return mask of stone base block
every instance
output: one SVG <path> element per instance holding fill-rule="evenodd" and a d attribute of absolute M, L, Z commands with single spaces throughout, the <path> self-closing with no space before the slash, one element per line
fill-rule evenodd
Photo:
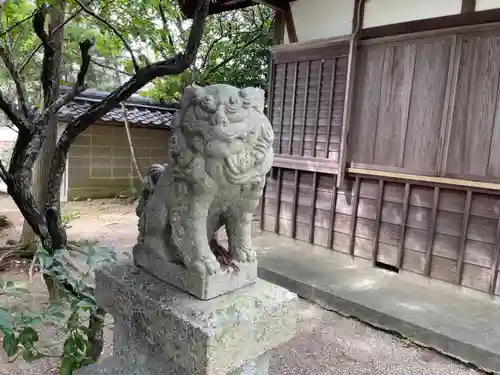
<path fill-rule="evenodd" d="M 257 279 L 258 266 L 256 261 L 248 263 L 238 263 L 239 270 L 237 271 L 230 267 L 226 267 L 223 271 L 214 275 L 203 275 L 197 272 L 189 270 L 179 264 L 171 262 L 166 262 L 158 257 L 153 251 L 148 251 L 141 245 L 136 245 L 133 252 L 134 256 L 134 263 L 139 267 L 161 280 L 174 286 L 203 300 L 211 299 L 248 285 L 254 283 Z"/>
<path fill-rule="evenodd" d="M 265 375 L 267 370 L 266 352 L 286 342 L 295 336 L 297 317 L 297 296 L 287 290 L 259 279 L 253 284 L 207 301 L 201 300 L 157 279 L 134 265 L 122 263 L 96 271 L 96 295 L 99 304 L 115 317 L 115 357 L 126 364 L 121 373 L 126 374 L 157 375 L 161 374 L 190 375 Z"/>

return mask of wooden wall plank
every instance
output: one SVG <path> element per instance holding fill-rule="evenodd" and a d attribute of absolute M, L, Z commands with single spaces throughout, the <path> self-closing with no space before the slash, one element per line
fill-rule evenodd
<path fill-rule="evenodd" d="M 264 230 L 264 211 L 265 199 L 267 183 L 268 176 L 266 176 L 266 182 L 265 182 L 262 194 L 259 205 L 260 213 L 259 226 L 260 230 Z"/>
<path fill-rule="evenodd" d="M 445 96 L 448 78 L 449 63 L 452 41 L 447 39 L 423 43 L 419 43 L 416 55 L 416 68 L 413 83 L 413 91 L 411 97 L 410 113 L 408 123 L 408 131 L 405 141 L 403 162 L 401 166 L 411 171 L 418 171 L 427 170 L 438 171 L 438 153 L 441 143 L 441 134 L 443 114 L 445 107 Z"/>
<path fill-rule="evenodd" d="M 337 66 L 337 58 L 334 58 L 333 61 L 332 72 L 329 90 L 328 113 L 327 129 L 327 133 L 326 142 L 329 142 L 332 131 L 333 106 L 334 104 L 335 89 L 337 73 L 336 64 Z M 324 158 L 328 158 L 329 156 L 328 147 L 326 147 Z"/>
<path fill-rule="evenodd" d="M 349 157 L 351 162 L 360 163 L 373 164 L 373 156 L 375 148 L 374 140 L 376 136 L 377 124 L 372 122 L 378 119 L 379 108 L 382 79 L 382 72 L 384 63 L 385 49 L 372 47 L 360 49 L 358 61 L 359 66 L 355 85 L 354 100 L 359 107 L 352 115 L 351 135 L 349 145 Z"/>
<path fill-rule="evenodd" d="M 407 124 L 415 62 L 416 51 L 417 49 L 415 44 L 402 44 L 394 46 L 386 47 L 382 76 L 382 82 L 378 115 L 373 163 L 379 165 L 400 166 L 400 156 L 404 154 L 404 143 L 406 136 L 405 132 Z"/>
<path fill-rule="evenodd" d="M 400 241 L 399 239 L 398 248 L 397 266 L 400 270 L 402 268 L 404 259 L 404 247 L 406 235 L 407 223 L 408 214 L 410 198 L 411 190 L 411 186 L 410 182 L 405 184 L 405 189 L 403 203 L 403 208 L 401 230 Z"/>
<path fill-rule="evenodd" d="M 491 295 L 495 294 L 496 290 L 498 275 L 498 271 L 500 260 L 500 219 L 499 217 L 497 228 L 495 243 L 493 258 L 490 270 L 490 282 L 488 291 Z"/>
<path fill-rule="evenodd" d="M 301 129 L 300 148 L 298 154 L 300 155 L 304 155 L 304 150 L 305 134 L 307 114 L 308 104 L 309 87 L 311 76 L 310 78 L 311 68 L 311 61 L 308 61 L 306 68 L 306 73 L 304 96 L 304 102 L 302 120 Z M 293 149 L 288 153 L 293 154 Z M 291 130 L 291 135 L 293 134 L 293 130 Z"/>
<path fill-rule="evenodd" d="M 372 256 L 373 265 L 375 265 L 378 259 L 379 247 L 379 241 L 381 225 L 382 214 L 382 210 L 384 201 L 383 199 L 384 195 L 384 180 L 381 179 L 379 182 L 379 193 L 378 197 L 377 202 L 375 225 L 375 230 L 374 232 Z"/>
<path fill-rule="evenodd" d="M 451 120 L 453 117 L 453 106 L 451 103 L 455 103 L 456 92 L 458 77 L 458 71 L 459 59 L 457 58 L 461 52 L 461 38 L 457 35 L 453 35 L 451 38 L 452 41 L 448 67 L 448 74 L 444 99 L 441 123 L 441 129 L 440 140 L 437 157 L 437 170 L 439 176 L 446 176 L 446 162 L 448 155 L 448 150 L 451 131 Z"/>
<path fill-rule="evenodd" d="M 312 192 L 313 196 L 311 204 L 311 214 L 309 219 L 310 223 L 309 230 L 309 241 L 310 243 L 314 243 L 314 236 L 315 232 L 314 230 L 315 226 L 316 212 L 316 206 L 318 187 L 318 173 L 314 171 L 313 175 L 313 179 Z"/>
<path fill-rule="evenodd" d="M 469 227 L 469 217 L 471 208 L 472 198 L 472 193 L 469 189 L 467 192 L 467 196 L 464 210 L 463 217 L 462 231 L 460 239 L 460 248 L 457 263 L 457 269 L 458 267 L 457 273 L 456 284 L 460 285 L 462 281 L 464 265 L 466 244 L 468 227 Z"/>
<path fill-rule="evenodd" d="M 430 275 L 432 263 L 432 252 L 434 240 L 436 224 L 438 206 L 439 204 L 439 200 L 440 188 L 435 186 L 434 191 L 433 206 L 432 210 L 432 214 L 430 222 L 430 226 L 427 239 L 427 246 L 425 258 L 424 275 L 429 276 Z"/>
<path fill-rule="evenodd" d="M 498 98 L 498 87 L 500 75 L 500 67 L 497 63 L 500 58 L 500 41 L 498 37 L 498 32 L 483 33 L 463 36 L 461 48 L 456 98 L 453 112 L 446 172 L 451 176 L 500 177 L 494 175 L 496 171 L 496 163 L 489 167 L 492 138 L 494 131 L 495 116 Z"/>
<path fill-rule="evenodd" d="M 353 193 L 352 208 L 352 215 L 351 220 L 350 231 L 349 252 L 350 255 L 354 255 L 355 238 L 356 226 L 356 222 L 358 215 L 357 215 L 359 199 L 360 186 L 361 178 L 356 176 Z"/>
<path fill-rule="evenodd" d="M 281 153 L 282 143 L 282 138 L 283 128 L 285 109 L 284 110 L 285 103 L 285 99 L 286 85 L 288 69 L 287 68 L 287 64 L 284 64 L 284 76 L 281 88 L 280 110 L 279 119 L 279 124 L 277 124 L 279 130 L 277 135 L 276 135 L 278 142 L 276 153 Z M 273 113 L 272 111 L 268 117 L 273 118 Z M 274 98 L 270 99 L 274 101 Z M 272 127 L 274 128 L 275 123 Z"/>
<path fill-rule="evenodd" d="M 276 191 L 275 202 L 277 203 L 276 208 L 276 213 L 275 217 L 278 218 L 280 217 L 281 201 L 281 194 L 283 183 L 283 170 L 282 168 L 278 168 L 278 174 L 276 184 L 277 186 Z M 275 233 L 280 233 L 280 225 L 279 220 L 276 220 L 274 230 Z"/>
<path fill-rule="evenodd" d="M 335 218 L 336 213 L 337 191 L 337 182 L 336 180 L 337 176 L 333 176 L 333 181 L 330 210 L 329 221 L 328 242 L 328 248 L 332 248 L 333 247 L 334 235 L 334 225 L 336 217 Z"/>
<path fill-rule="evenodd" d="M 292 155 L 292 146 L 293 138 L 292 136 L 294 128 L 295 116 L 296 97 L 297 93 L 297 86 L 299 70 L 299 62 L 294 63 L 294 75 L 293 79 L 292 98 L 292 103 L 291 114 L 289 130 L 290 137 L 289 139 L 288 150 L 288 154 Z"/>
<path fill-rule="evenodd" d="M 300 172 L 299 170 L 295 170 L 294 184 L 293 197 L 293 201 L 292 222 L 292 232 L 291 237 L 295 239 L 296 238 L 297 226 L 297 220 L 298 200 L 300 176 Z"/>
<path fill-rule="evenodd" d="M 487 177 L 497 178 L 500 174 L 500 105 L 498 105 L 498 98 L 500 93 L 497 90 L 497 98 L 494 119 L 492 135 L 491 145 L 488 157 L 487 166 Z"/>
<path fill-rule="evenodd" d="M 317 84 L 316 90 L 317 90 L 315 114 L 315 119 L 313 135 L 314 136 L 312 156 L 316 158 L 316 149 L 318 138 L 317 130 L 318 128 L 319 120 L 321 105 L 321 94 L 323 82 L 323 71 L 324 61 L 320 61 Z M 326 140 L 327 144 L 329 141 L 329 136 Z M 328 154 L 328 146 L 326 149 L 326 154 Z M 304 141 L 305 139 L 305 133 L 304 135 Z M 334 86 L 333 89 L 334 91 Z"/>

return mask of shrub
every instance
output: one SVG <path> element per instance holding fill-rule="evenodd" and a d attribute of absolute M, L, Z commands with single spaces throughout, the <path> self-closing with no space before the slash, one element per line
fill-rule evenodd
<path fill-rule="evenodd" d="M 82 247 L 79 261 L 75 261 L 68 250 L 64 249 L 58 251 L 52 256 L 45 250 L 41 248 L 36 252 L 36 259 L 44 276 L 48 276 L 55 280 L 63 291 L 71 288 L 71 293 L 63 292 L 60 299 L 49 302 L 38 311 L 17 311 L 10 305 L 9 300 L 16 299 L 30 292 L 19 283 L 0 280 L 0 293 L 7 298 L 7 303 L 0 307 L 0 329 L 3 334 L 3 348 L 10 361 L 14 361 L 20 357 L 29 362 L 48 356 L 55 356 L 40 344 L 40 335 L 41 329 L 50 325 L 56 327 L 58 332 L 57 336 L 62 338 L 56 345 L 57 356 L 60 360 L 60 374 L 65 375 L 71 375 L 75 369 L 81 368 L 95 362 L 97 358 L 95 345 L 102 345 L 102 341 L 96 344 L 94 337 L 97 333 L 102 339 L 102 330 L 104 326 L 104 312 L 98 307 L 94 296 L 93 281 L 93 274 L 96 268 L 116 261 L 116 253 L 111 248 L 86 245 Z M 89 326 L 93 320 L 94 328 Z M 99 320 L 97 329 L 94 324 Z M 101 332 L 95 332 L 100 328 Z M 99 355 L 102 347 L 98 351 Z"/>

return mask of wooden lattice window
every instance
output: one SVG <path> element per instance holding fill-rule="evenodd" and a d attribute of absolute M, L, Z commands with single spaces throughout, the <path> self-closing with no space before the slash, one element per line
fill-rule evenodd
<path fill-rule="evenodd" d="M 347 56 L 348 46 L 344 43 L 325 46 L 310 53 L 301 48 L 299 56 L 292 49 L 284 53 L 274 53 L 269 115 L 275 132 L 274 150 L 277 156 L 275 165 L 282 163 L 293 163 L 293 167 L 304 169 L 314 168 L 314 164 L 305 164 L 317 160 L 326 160 L 332 165 L 338 164 L 339 156 L 347 70 Z"/>

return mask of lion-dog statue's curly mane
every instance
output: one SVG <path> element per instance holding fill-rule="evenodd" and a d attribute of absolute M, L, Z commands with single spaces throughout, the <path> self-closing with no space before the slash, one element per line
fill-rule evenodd
<path fill-rule="evenodd" d="M 174 121 L 174 132 L 170 139 L 168 164 L 162 169 L 157 165 L 149 169 L 156 183 L 151 182 L 146 195 L 141 198 L 137 212 L 140 218 L 138 241 L 144 250 L 155 252 L 157 256 L 166 261 L 179 262 L 188 268 L 203 273 L 213 274 L 221 270 L 221 265 L 211 250 L 209 242 L 220 227 L 225 226 L 229 243 L 228 254 L 237 262 L 253 262 L 256 256 L 251 244 L 251 228 L 253 217 L 263 191 L 266 175 L 272 167 L 274 133 L 271 125 L 264 113 L 264 93 L 261 89 L 249 88 L 240 89 L 227 85 L 212 85 L 207 87 L 191 86 L 185 89 L 181 99 L 181 108 Z"/>

